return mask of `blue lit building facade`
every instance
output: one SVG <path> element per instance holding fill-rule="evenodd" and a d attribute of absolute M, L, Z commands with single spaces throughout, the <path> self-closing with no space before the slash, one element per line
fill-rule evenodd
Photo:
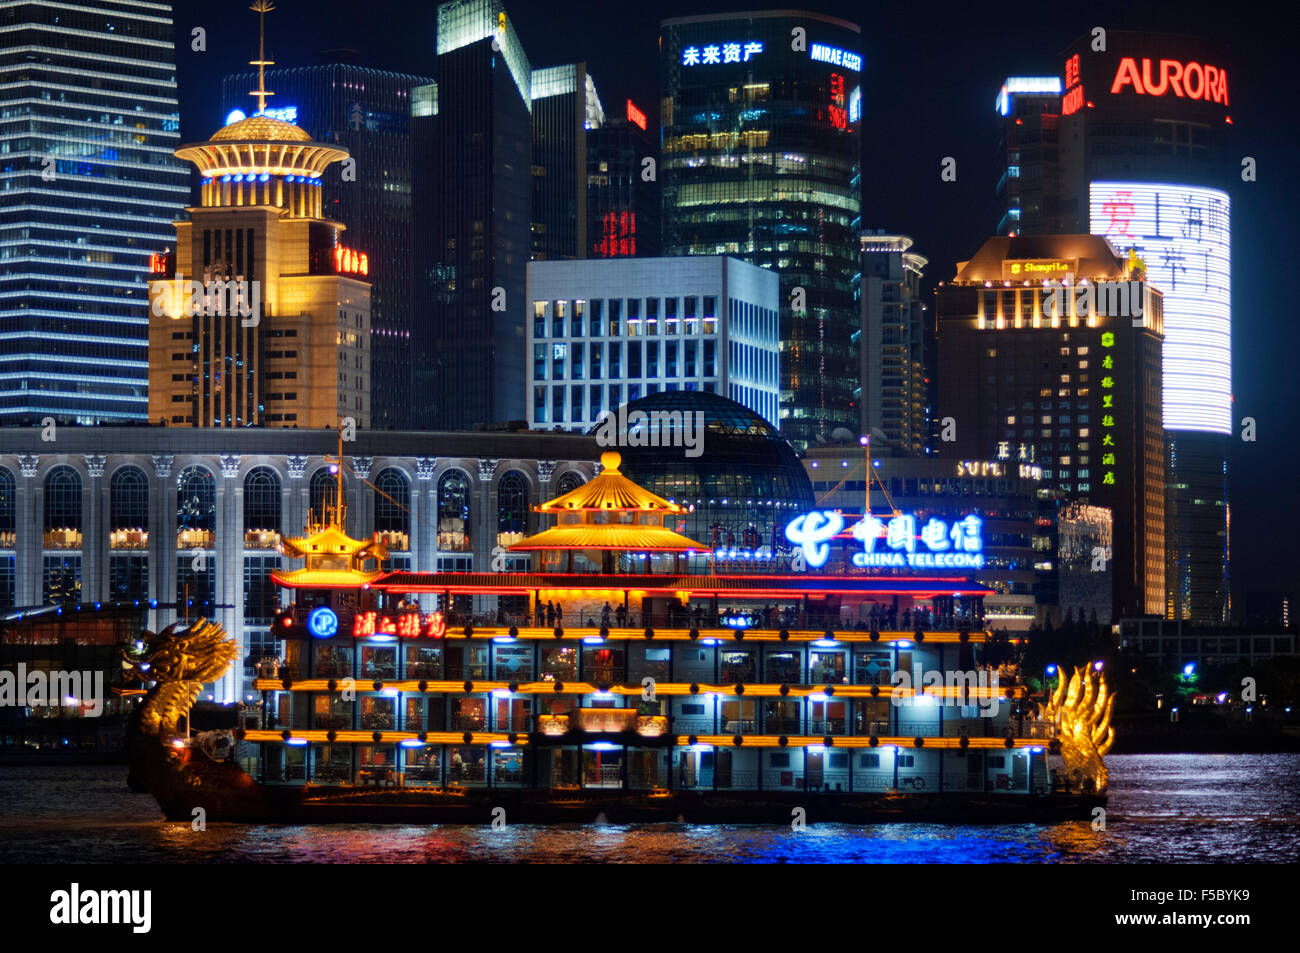
<path fill-rule="evenodd" d="M 0 223 L 0 423 L 36 423 L 46 417 L 82 423 L 145 421 L 148 413 L 148 282 L 152 256 L 161 254 L 175 242 L 173 223 L 189 200 L 189 172 L 172 154 L 180 139 L 171 4 L 80 1 L 6 4 L 0 14 L 5 39 L 0 51 L 0 192 L 6 213 Z"/>
<path fill-rule="evenodd" d="M 663 247 L 666 255 L 733 255 L 780 274 L 782 362 L 781 430 L 797 448 L 826 437 L 837 427 L 858 428 L 860 413 L 854 393 L 859 374 L 856 334 L 860 323 L 853 290 L 860 270 L 861 38 L 857 25 L 814 13 L 781 11 L 699 16 L 663 21 L 660 36 L 662 118 Z M 791 33 L 803 29 L 807 43 L 796 49 Z"/>

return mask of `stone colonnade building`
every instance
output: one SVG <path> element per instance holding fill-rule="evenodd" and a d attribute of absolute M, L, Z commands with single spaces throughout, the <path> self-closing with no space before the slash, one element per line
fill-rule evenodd
<path fill-rule="evenodd" d="M 268 631 L 282 598 L 268 577 L 285 562 L 276 549 L 281 534 L 301 535 L 311 510 L 319 514 L 336 481 L 326 458 L 337 454 L 338 438 L 334 430 L 125 427 L 5 428 L 0 445 L 0 612 L 59 603 L 141 602 L 144 626 L 155 631 L 178 618 L 178 605 L 190 601 L 190 616 L 206 615 L 221 622 L 243 647 L 245 661 L 218 688 L 226 701 L 249 694 L 255 659 L 278 652 Z M 599 449 L 591 436 L 525 431 L 443 432 L 359 431 L 343 448 L 349 534 L 358 538 L 381 532 L 392 557 L 387 568 L 436 571 L 528 569 L 528 555 L 505 555 L 507 546 L 540 529 L 531 507 L 577 487 L 595 474 Z M 473 611 L 494 611 L 487 596 Z"/>

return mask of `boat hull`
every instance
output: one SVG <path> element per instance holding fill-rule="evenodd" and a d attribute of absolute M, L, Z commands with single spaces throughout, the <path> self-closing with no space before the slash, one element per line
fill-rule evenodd
<path fill-rule="evenodd" d="M 195 748 L 169 749 L 155 746 L 153 753 L 132 759 L 132 789 L 154 795 L 168 821 L 192 822 L 201 815 L 205 821 L 306 824 L 333 823 L 456 824 L 527 823 L 589 823 L 601 820 L 611 823 L 728 823 L 788 825 L 794 821 L 852 823 L 924 822 L 977 824 L 1044 823 L 1092 819 L 1095 808 L 1104 806 L 1107 798 L 1098 795 L 929 793 L 898 794 L 830 792 L 709 791 L 646 792 L 531 789 L 374 789 L 304 785 L 262 785 L 231 763 L 215 763 Z"/>

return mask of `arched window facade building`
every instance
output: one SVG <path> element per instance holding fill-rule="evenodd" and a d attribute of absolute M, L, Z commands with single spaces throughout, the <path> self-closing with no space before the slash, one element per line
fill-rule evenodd
<path fill-rule="evenodd" d="M 471 552 L 472 539 L 471 504 L 470 500 L 471 486 L 469 477 L 460 469 L 449 469 L 439 479 L 437 488 L 438 536 L 437 547 L 440 552 Z"/>

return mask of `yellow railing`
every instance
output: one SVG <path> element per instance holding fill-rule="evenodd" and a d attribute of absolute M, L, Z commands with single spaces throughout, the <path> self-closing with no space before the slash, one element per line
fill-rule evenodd
<path fill-rule="evenodd" d="M 980 699 L 1023 697 L 1028 693 L 1025 687 L 1000 686 L 996 689 L 972 687 L 968 693 L 959 687 L 928 690 L 915 696 L 960 700 L 964 703 L 977 704 Z M 796 699 L 826 692 L 828 686 L 816 684 L 787 685 L 784 696 L 778 684 L 744 684 L 744 697 L 785 697 Z M 678 696 L 715 694 L 731 697 L 737 694 L 735 685 L 696 683 L 692 692 L 692 684 L 663 682 L 655 685 L 655 695 Z M 892 698 L 896 691 L 911 691 L 890 685 L 833 685 L 834 698 Z M 556 693 L 556 682 L 536 681 L 517 684 L 513 691 L 522 695 L 552 695 Z M 427 680 L 425 690 L 430 693 L 465 693 L 465 681 Z M 291 681 L 291 690 L 297 692 L 329 692 L 329 679 L 315 678 Z M 561 692 L 566 695 L 590 694 L 602 689 L 592 683 L 564 681 Z M 419 680 L 382 681 L 382 689 L 410 693 L 420 693 Z M 472 681 L 472 692 L 476 694 L 510 690 L 510 683 L 498 681 Z M 609 686 L 607 690 L 614 695 L 640 696 L 644 690 L 642 684 Z M 283 684 L 279 679 L 259 678 L 254 681 L 254 688 L 261 691 L 284 691 Z M 373 681 L 358 677 L 353 688 L 364 692 L 371 690 Z M 335 679 L 335 690 L 342 690 L 344 679 Z M 589 709 L 593 711 L 623 711 L 635 709 Z"/>

